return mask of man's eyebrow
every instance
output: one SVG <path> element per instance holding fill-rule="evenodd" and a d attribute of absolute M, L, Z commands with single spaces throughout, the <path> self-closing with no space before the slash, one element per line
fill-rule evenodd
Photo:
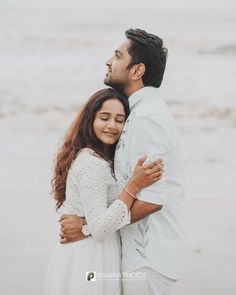
<path fill-rule="evenodd" d="M 117 50 L 115 50 L 115 53 L 121 55 L 122 56 L 123 55 L 121 51 Z"/>

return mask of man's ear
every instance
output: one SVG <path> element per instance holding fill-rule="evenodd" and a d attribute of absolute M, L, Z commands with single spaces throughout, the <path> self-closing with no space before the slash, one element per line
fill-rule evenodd
<path fill-rule="evenodd" d="M 134 80 L 138 80 L 142 79 L 143 76 L 145 72 L 145 65 L 142 63 L 138 63 L 140 64 L 135 64 L 132 68 L 132 79 Z"/>

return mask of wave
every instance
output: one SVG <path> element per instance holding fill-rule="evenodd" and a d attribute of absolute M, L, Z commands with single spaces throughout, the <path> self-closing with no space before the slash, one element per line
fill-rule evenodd
<path fill-rule="evenodd" d="M 198 54 L 202 54 L 217 55 L 228 55 L 233 56 L 231 55 L 236 55 L 236 44 L 228 44 L 221 46 L 213 48 L 214 49 L 203 49 L 198 51 Z"/>

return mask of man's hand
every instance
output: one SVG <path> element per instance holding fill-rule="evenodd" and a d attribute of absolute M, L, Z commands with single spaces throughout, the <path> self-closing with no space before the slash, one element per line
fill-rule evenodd
<path fill-rule="evenodd" d="M 61 229 L 60 236 L 61 237 L 60 242 L 61 243 L 63 244 L 76 241 L 82 240 L 86 238 L 86 236 L 84 236 L 81 230 L 82 230 L 83 222 L 83 218 L 78 216 L 64 214 L 60 217 L 59 221 L 61 225 Z"/>

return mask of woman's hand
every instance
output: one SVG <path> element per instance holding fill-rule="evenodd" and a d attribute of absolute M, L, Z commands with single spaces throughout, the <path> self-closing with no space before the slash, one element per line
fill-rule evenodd
<path fill-rule="evenodd" d="M 138 161 L 136 165 L 134 170 L 133 175 L 129 181 L 128 184 L 129 187 L 132 187 L 132 191 L 134 191 L 137 193 L 142 189 L 151 185 L 157 181 L 160 180 L 163 175 L 164 171 L 164 167 L 163 160 L 159 159 L 147 164 L 144 164 L 145 160 L 146 160 L 147 156 L 142 156 Z"/>

